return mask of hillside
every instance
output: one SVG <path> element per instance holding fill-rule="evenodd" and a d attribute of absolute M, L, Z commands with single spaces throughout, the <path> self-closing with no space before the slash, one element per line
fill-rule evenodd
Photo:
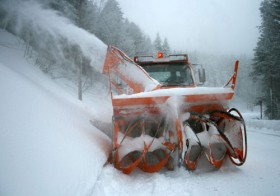
<path fill-rule="evenodd" d="M 90 120 L 98 118 L 108 121 L 112 116 L 108 92 L 99 90 L 99 94 L 92 92 L 85 95 L 85 101 L 81 102 L 76 99 L 74 87 L 66 85 L 65 81 L 53 80 L 23 57 L 24 49 L 18 44 L 20 39 L 4 31 L 0 30 L 0 87 L 1 91 L 0 102 L 0 175 L 0 195 L 250 195 L 277 195 L 280 191 L 277 180 L 280 176 L 280 153 L 278 146 L 280 141 L 279 134 L 279 121 L 268 121 L 255 119 L 256 113 L 244 113 L 248 124 L 248 159 L 244 166 L 237 168 L 229 164 L 227 159 L 225 165 L 218 171 L 212 168 L 203 168 L 194 172 L 188 172 L 183 167 L 171 172 L 164 172 L 153 174 L 146 174 L 137 170 L 128 176 L 114 169 L 112 165 L 106 163 L 111 147 L 111 140 L 102 132 L 90 124 Z"/>
<path fill-rule="evenodd" d="M 99 113 L 96 108 L 90 107 L 79 101 L 72 94 L 71 90 L 63 88 L 41 72 L 38 68 L 30 64 L 23 56 L 23 49 L 18 47 L 18 39 L 5 31 L 1 30 L 0 35 L 1 42 L 0 51 L 0 87 L 1 91 L 0 102 L 0 135 L 0 160 L 0 195 L 87 195 L 91 193 L 93 185 L 101 173 L 103 165 L 107 160 L 110 146 L 110 142 L 109 138 L 90 124 L 89 121 Z"/>

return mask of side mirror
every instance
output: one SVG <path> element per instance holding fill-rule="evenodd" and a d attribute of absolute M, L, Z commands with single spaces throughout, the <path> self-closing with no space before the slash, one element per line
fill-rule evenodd
<path fill-rule="evenodd" d="M 199 84 L 201 85 L 205 83 L 206 82 L 206 78 L 205 69 L 201 67 L 198 71 L 199 79 Z"/>
<path fill-rule="evenodd" d="M 206 76 L 205 72 L 206 73 L 204 68 L 203 68 L 202 64 L 192 64 L 194 74 L 195 80 L 197 85 L 199 86 L 203 85 L 206 81 Z"/>

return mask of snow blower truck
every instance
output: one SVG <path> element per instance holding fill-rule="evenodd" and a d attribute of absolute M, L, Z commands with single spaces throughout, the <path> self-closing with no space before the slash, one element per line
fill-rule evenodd
<path fill-rule="evenodd" d="M 175 166 L 184 166 L 189 170 L 195 170 L 201 156 L 205 155 L 208 161 L 216 168 L 220 168 L 226 156 L 237 166 L 244 164 L 247 152 L 247 144 L 245 123 L 239 111 L 234 108 L 229 109 L 228 103 L 233 98 L 239 62 L 235 62 L 234 72 L 224 87 L 203 87 L 198 84 L 205 81 L 205 72 L 203 68 L 197 70 L 199 77 L 195 77 L 195 71 L 186 54 L 180 55 L 170 55 L 165 57 L 160 52 L 156 58 L 152 56 L 136 56 L 133 60 L 116 47 L 108 46 L 103 69 L 103 73 L 109 76 L 113 111 L 112 162 L 115 167 L 127 175 L 137 168 L 150 173 L 157 172 L 164 168 L 168 170 L 173 170 Z"/>

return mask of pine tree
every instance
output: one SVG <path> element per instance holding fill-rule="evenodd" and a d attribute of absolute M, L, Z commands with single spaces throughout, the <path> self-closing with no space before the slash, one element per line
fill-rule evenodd
<path fill-rule="evenodd" d="M 144 40 L 143 53 L 142 51 L 141 55 L 151 55 L 153 52 L 153 45 L 151 40 L 149 36 L 144 36 Z"/>
<path fill-rule="evenodd" d="M 261 81 L 262 87 L 261 91 L 264 93 L 262 98 L 267 107 L 265 112 L 269 119 L 280 119 L 280 90 L 279 92 L 280 84 L 280 0 L 264 0 L 261 4 L 260 10 L 261 14 L 262 22 L 260 28 L 260 37 L 255 50 L 252 75 L 255 80 Z"/>
<path fill-rule="evenodd" d="M 117 46 L 121 43 L 122 39 L 122 35 L 123 31 L 122 27 L 123 23 L 123 14 L 120 7 L 118 2 L 115 0 L 108 0 L 101 12 L 99 16 L 98 23 L 98 27 L 96 33 L 97 37 L 101 39 L 105 44 Z"/>
<path fill-rule="evenodd" d="M 131 57 L 135 56 L 136 47 L 135 42 L 135 38 L 133 36 L 133 29 L 131 27 L 131 23 L 127 20 L 129 19 L 125 19 L 124 23 L 122 24 L 121 31 L 124 33 L 122 33 L 120 38 L 121 40 L 119 44 L 117 45 L 116 46 L 126 53 L 129 57 Z"/>
<path fill-rule="evenodd" d="M 127 55 L 131 57 L 138 55 L 142 55 L 147 54 L 146 47 L 146 39 L 140 28 L 134 23 L 132 22 L 130 22 L 126 19 L 124 23 L 124 29 L 123 38 L 122 36 L 123 41 L 121 45 L 120 46 Z"/>
<path fill-rule="evenodd" d="M 159 33 L 157 33 L 156 38 L 153 44 L 154 48 L 154 52 L 155 54 L 160 51 L 161 53 L 163 51 L 162 42 L 161 37 L 160 37 Z"/>
<path fill-rule="evenodd" d="M 165 38 L 162 46 L 162 51 L 164 54 L 165 55 L 169 55 L 170 53 L 170 48 L 168 43 L 167 38 Z"/>
<path fill-rule="evenodd" d="M 38 0 L 36 1 L 40 1 L 40 3 L 46 6 L 59 12 L 60 14 L 69 19 L 75 24 L 77 24 L 78 8 L 79 3 L 78 0 L 59 0 L 61 1 L 53 0 Z"/>

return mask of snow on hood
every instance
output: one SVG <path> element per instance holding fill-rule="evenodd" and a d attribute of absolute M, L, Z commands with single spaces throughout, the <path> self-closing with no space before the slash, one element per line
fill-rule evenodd
<path fill-rule="evenodd" d="M 150 97 L 170 96 L 174 96 L 193 95 L 212 94 L 219 94 L 230 93 L 234 93 L 234 92 L 231 88 L 217 87 L 191 87 L 189 88 L 180 88 L 164 89 L 160 89 L 152 91 L 139 93 L 134 94 L 130 95 L 124 95 L 126 94 L 118 95 L 114 96 L 114 98 L 131 98 Z"/>

